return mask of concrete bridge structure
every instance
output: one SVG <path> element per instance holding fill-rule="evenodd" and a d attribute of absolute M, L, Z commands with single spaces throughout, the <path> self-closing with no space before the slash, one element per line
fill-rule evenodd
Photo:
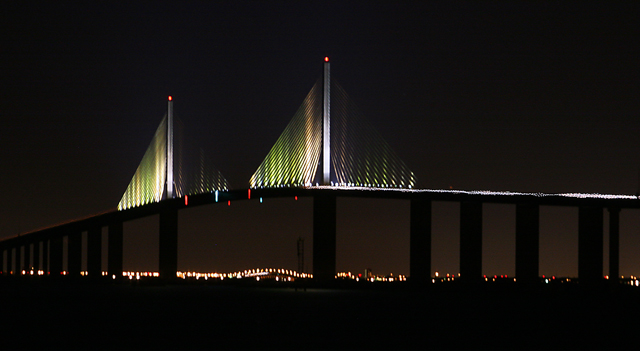
<path fill-rule="evenodd" d="M 186 157 L 192 155 L 175 136 L 179 134 L 173 114 L 173 99 L 169 97 L 167 113 L 160 124 L 150 145 L 115 211 L 68 222 L 0 241 L 4 275 L 15 275 L 26 269 L 42 270 L 48 275 L 59 276 L 63 271 L 63 241 L 67 240 L 67 275 L 80 276 L 82 263 L 83 233 L 86 233 L 87 272 L 89 277 L 101 276 L 105 269 L 110 276 L 120 277 L 123 270 L 123 224 L 128 221 L 159 214 L 159 275 L 165 279 L 175 279 L 177 270 L 179 211 L 187 207 L 234 201 L 293 196 L 313 198 L 313 277 L 320 281 L 331 281 L 336 273 L 336 198 L 341 197 L 404 199 L 410 201 L 410 280 L 417 283 L 429 281 L 431 269 L 431 205 L 433 201 L 447 201 L 460 203 L 460 279 L 469 282 L 482 280 L 482 235 L 483 203 L 515 204 L 516 208 L 516 279 L 520 282 L 537 282 L 539 272 L 539 208 L 546 205 L 578 207 L 579 211 L 578 277 L 581 283 L 594 284 L 603 280 L 603 221 L 605 209 L 609 217 L 609 276 L 615 281 L 619 275 L 619 214 L 622 209 L 640 209 L 640 201 L 636 195 L 556 194 L 417 189 L 415 176 L 376 131 L 367 123 L 341 86 L 331 79 L 329 59 L 325 58 L 324 73 L 308 94 L 300 108 L 250 180 L 248 189 L 230 190 L 224 177 L 210 165 L 202 152 L 192 163 Z M 107 228 L 107 267 L 102 267 L 102 244 L 103 228 Z"/>
<path fill-rule="evenodd" d="M 343 197 L 402 199 L 410 201 L 410 281 L 429 281 L 431 269 L 431 201 L 451 201 L 460 203 L 460 273 L 463 281 L 482 280 L 482 208 L 485 203 L 515 204 L 516 208 L 516 279 L 521 282 L 534 282 L 538 280 L 539 252 L 539 206 L 569 206 L 579 208 L 578 278 L 583 282 L 597 283 L 603 279 L 603 217 L 609 215 L 609 277 L 618 277 L 619 261 L 619 214 L 622 209 L 640 209 L 640 201 L 632 196 L 609 196 L 582 194 L 535 194 L 457 191 L 453 190 L 425 190 L 369 189 L 316 186 L 305 188 L 244 189 L 193 195 L 165 200 L 122 211 L 114 211 L 83 219 L 73 221 L 1 241 L 0 250 L 4 255 L 4 274 L 17 274 L 23 269 L 44 270 L 47 274 L 58 275 L 63 271 L 63 239 L 67 237 L 67 275 L 80 276 L 82 252 L 82 233 L 86 232 L 87 271 L 89 276 L 100 276 L 102 271 L 107 271 L 109 275 L 121 276 L 123 269 L 123 224 L 128 221 L 159 214 L 159 272 L 161 277 L 173 278 L 177 270 L 179 211 L 184 208 L 217 203 L 226 206 L 229 201 L 255 201 L 259 198 L 290 197 L 313 197 L 313 274 L 319 280 L 332 280 L 336 272 L 336 198 Z M 105 226 L 108 238 L 108 267 L 102 267 L 102 237 Z"/>

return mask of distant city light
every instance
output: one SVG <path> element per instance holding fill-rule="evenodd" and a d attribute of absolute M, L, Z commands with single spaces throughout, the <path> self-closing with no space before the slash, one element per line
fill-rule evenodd
<path fill-rule="evenodd" d="M 365 281 L 372 282 L 383 282 L 406 281 L 407 277 L 404 275 L 400 275 L 396 276 L 391 273 L 388 275 L 375 275 L 371 273 L 371 272 L 367 270 L 365 276 Z M 335 276 L 336 279 L 347 280 L 354 280 L 359 282 L 362 274 L 354 274 L 351 272 L 338 272 Z"/>
<path fill-rule="evenodd" d="M 224 280 L 225 278 L 232 279 L 253 278 L 257 280 L 291 281 L 302 278 L 313 278 L 313 275 L 308 273 L 302 273 L 291 270 L 268 268 L 259 268 L 255 269 L 228 273 L 219 273 L 215 272 L 211 273 L 191 272 L 192 271 L 185 272 L 177 271 L 176 276 L 181 279 L 194 279 L 198 280 L 202 278 L 206 280 L 211 279 L 215 279 Z"/>
<path fill-rule="evenodd" d="M 297 279 L 313 279 L 313 274 L 284 269 L 266 268 L 257 268 L 248 270 L 226 273 L 211 272 L 207 273 L 189 271 L 185 272 L 177 271 L 176 277 L 183 280 L 192 279 L 217 280 L 250 278 L 259 281 L 293 282 Z M 395 275 L 391 272 L 387 275 L 375 275 L 368 268 L 365 273 L 339 272 L 333 277 L 338 280 L 348 280 L 371 283 L 378 282 L 405 282 L 409 279 L 404 275 Z M 146 279 L 160 278 L 159 272 L 144 271 L 140 272 L 132 271 L 123 271 L 121 276 L 130 281 Z M 449 273 L 441 274 L 436 271 L 430 280 L 432 284 L 453 284 L 460 279 L 460 273 L 454 274 Z M 541 275 L 539 282 L 546 285 L 573 283 L 577 281 L 573 278 Z M 494 274 L 493 277 L 485 275 L 481 278 L 487 283 L 516 282 L 516 278 L 510 278 L 505 274 Z M 640 287 L 640 281 L 637 276 L 631 275 L 626 278 L 622 275 L 619 279 L 619 284 L 636 287 Z M 28 276 L 40 276 L 51 275 L 51 273 L 33 268 L 29 270 L 23 270 L 16 272 L 17 275 Z M 74 276 L 68 271 L 60 271 L 61 276 Z M 79 271 L 80 276 L 85 277 L 89 276 L 89 271 Z M 0 272 L 0 275 L 4 273 L 12 276 L 14 272 Z M 101 276 L 109 276 L 108 272 L 102 271 Z M 612 279 L 608 275 L 601 277 L 605 280 Z M 118 275 L 112 274 L 111 279 L 115 280 Z"/>

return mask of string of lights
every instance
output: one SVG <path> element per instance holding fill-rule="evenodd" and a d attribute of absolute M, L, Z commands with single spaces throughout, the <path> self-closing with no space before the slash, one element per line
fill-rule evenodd
<path fill-rule="evenodd" d="M 480 190 L 467 190 L 445 189 L 400 189 L 389 187 L 383 185 L 366 187 L 353 184 L 346 184 L 344 185 L 322 186 L 318 185 L 305 187 L 311 189 L 351 190 L 366 191 L 397 191 L 411 193 L 444 193 L 453 194 L 476 195 L 501 196 L 523 196 L 546 197 L 565 197 L 570 198 L 593 199 L 628 200 L 640 199 L 640 197 L 636 195 L 612 194 L 588 193 L 542 193 L 538 192 L 534 193 L 524 192 L 500 191 Z"/>

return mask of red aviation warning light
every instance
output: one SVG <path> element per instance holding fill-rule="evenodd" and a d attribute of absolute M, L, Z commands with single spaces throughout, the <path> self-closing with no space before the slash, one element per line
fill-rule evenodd
<path fill-rule="evenodd" d="M 168 100 L 171 101 L 172 101 L 172 96 L 168 96 Z"/>
<path fill-rule="evenodd" d="M 324 58 L 325 62 L 329 62 L 329 58 L 327 57 Z"/>

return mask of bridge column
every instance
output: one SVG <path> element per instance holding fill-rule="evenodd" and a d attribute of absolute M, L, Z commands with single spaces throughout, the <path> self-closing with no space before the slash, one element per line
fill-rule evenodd
<path fill-rule="evenodd" d="M 57 232 L 50 240 L 50 245 L 49 252 L 50 256 L 49 260 L 50 274 L 55 277 L 59 277 L 63 269 L 63 236 Z"/>
<path fill-rule="evenodd" d="M 28 242 L 25 246 L 24 253 L 24 268 L 27 272 L 28 275 L 32 266 L 31 261 L 33 256 L 31 252 L 32 243 Z M 35 247 L 35 242 L 34 245 Z"/>
<path fill-rule="evenodd" d="M 579 209 L 579 216 L 578 271 L 579 282 L 582 284 L 592 284 L 601 282 L 603 275 L 603 209 L 600 207 L 581 206 Z"/>
<path fill-rule="evenodd" d="M 5 265 L 7 256 L 7 251 L 9 250 L 5 247 L 1 247 L 3 248 L 0 248 L 0 269 L 2 269 L 2 272 L 5 277 L 7 275 L 9 270 L 7 269 Z"/>
<path fill-rule="evenodd" d="M 608 208 L 609 214 L 609 237 L 610 241 L 609 246 L 609 278 L 612 283 L 618 283 L 619 276 L 619 220 L 620 208 Z"/>
<path fill-rule="evenodd" d="M 37 275 L 37 272 L 40 268 L 40 240 L 37 240 L 33 242 L 33 253 L 32 257 L 33 259 L 33 263 L 34 275 Z"/>
<path fill-rule="evenodd" d="M 178 246 L 178 210 L 174 207 L 167 207 L 159 213 L 159 274 L 162 279 L 172 280 L 176 279 Z"/>
<path fill-rule="evenodd" d="M 422 198 L 412 198 L 410 204 L 410 272 L 409 277 L 412 284 L 421 285 L 427 283 L 431 276 L 431 200 Z"/>
<path fill-rule="evenodd" d="M 67 265 L 69 276 L 74 277 L 79 277 L 81 269 L 82 261 L 82 233 L 77 231 L 68 235 Z"/>
<path fill-rule="evenodd" d="M 516 278 L 519 283 L 535 283 L 538 281 L 539 269 L 539 205 L 535 204 L 516 204 Z"/>
<path fill-rule="evenodd" d="M 123 222 L 119 221 L 115 221 L 108 225 L 108 266 L 107 268 L 109 276 L 114 277 L 118 280 L 122 279 L 123 265 Z"/>
<path fill-rule="evenodd" d="M 460 275 L 463 282 L 473 282 L 480 281 L 482 277 L 482 203 L 474 201 L 464 201 L 460 203 Z"/>
<path fill-rule="evenodd" d="M 6 267 L 7 276 L 8 275 L 12 274 L 13 270 L 13 266 L 12 268 L 13 262 L 13 249 L 14 248 L 10 247 L 6 249 L 7 256 L 6 265 L 7 269 Z"/>
<path fill-rule="evenodd" d="M 21 275 L 22 265 L 21 260 L 22 262 L 22 245 L 18 244 L 15 249 L 16 249 L 15 256 L 15 263 L 14 274 L 17 275 Z"/>
<path fill-rule="evenodd" d="M 314 195 L 313 214 L 313 271 L 314 279 L 321 282 L 329 282 L 335 280 L 336 268 L 336 197 L 333 195 Z"/>
<path fill-rule="evenodd" d="M 42 267 L 44 274 L 44 275 L 48 275 L 50 271 L 50 258 L 49 251 L 50 253 L 49 246 L 49 241 L 45 239 L 42 242 L 43 251 L 42 256 Z"/>
<path fill-rule="evenodd" d="M 87 235 L 87 273 L 90 278 L 98 278 L 102 276 L 102 228 L 97 226 L 89 228 Z"/>

